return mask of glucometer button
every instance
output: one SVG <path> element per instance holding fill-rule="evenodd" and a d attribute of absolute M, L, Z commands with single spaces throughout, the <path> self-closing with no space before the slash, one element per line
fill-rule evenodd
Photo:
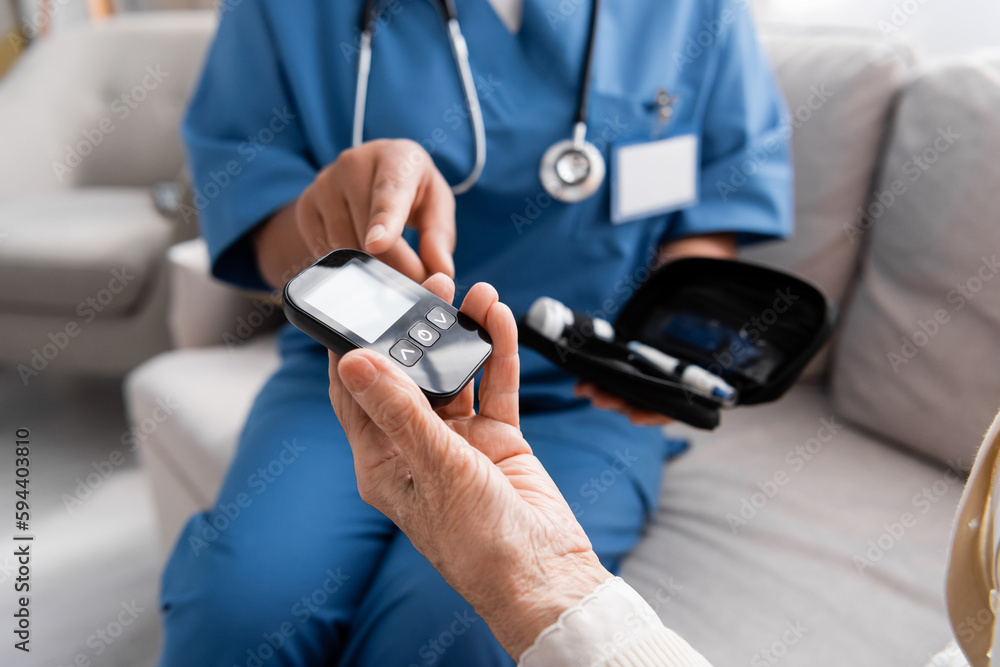
<path fill-rule="evenodd" d="M 416 342 L 425 347 L 430 347 L 435 344 L 440 337 L 440 333 L 427 324 L 422 322 L 418 322 L 409 330 L 408 335 Z"/>
<path fill-rule="evenodd" d="M 390 355 L 404 366 L 411 367 L 422 357 L 422 353 L 418 347 L 411 342 L 406 340 L 400 340 L 390 349 Z"/>
<path fill-rule="evenodd" d="M 440 307 L 435 307 L 427 313 L 426 317 L 429 321 L 440 329 L 444 330 L 448 330 L 456 321 L 455 317 Z"/>

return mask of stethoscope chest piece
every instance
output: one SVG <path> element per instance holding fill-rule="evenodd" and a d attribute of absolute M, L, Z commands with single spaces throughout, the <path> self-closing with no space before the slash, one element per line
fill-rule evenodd
<path fill-rule="evenodd" d="M 592 143 L 574 138 L 559 142 L 550 147 L 543 156 L 540 166 L 539 177 L 546 192 L 559 202 L 574 203 L 582 201 L 594 195 L 603 183 L 606 172 L 606 165 L 603 155 Z"/>

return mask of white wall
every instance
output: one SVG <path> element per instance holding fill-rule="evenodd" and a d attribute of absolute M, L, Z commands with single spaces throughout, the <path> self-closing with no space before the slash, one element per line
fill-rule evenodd
<path fill-rule="evenodd" d="M 928 56 L 949 56 L 989 47 L 1000 47 L 1000 0 L 754 0 L 761 20 L 773 20 L 797 23 L 818 23 L 863 26 L 912 39 Z M 214 6 L 213 0 L 117 0 L 116 5 L 123 10 L 173 9 Z M 55 29 L 86 18 L 86 0 L 50 0 L 54 8 L 53 25 Z M 18 0 L 24 12 L 30 15 L 37 5 L 37 0 Z M 0 27 L 4 26 L 2 4 L 9 0 L 0 0 Z M 894 21 L 900 23 L 898 33 L 894 31 Z"/>
<path fill-rule="evenodd" d="M 1000 0 L 756 0 L 758 17 L 763 20 L 775 20 L 796 23 L 820 23 L 862 26 L 881 30 L 887 34 L 902 36 L 915 42 L 926 56 L 951 56 L 981 49 L 1000 47 Z"/>

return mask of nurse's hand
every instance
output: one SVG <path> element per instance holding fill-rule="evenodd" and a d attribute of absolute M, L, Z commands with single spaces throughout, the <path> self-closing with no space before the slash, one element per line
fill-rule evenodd
<path fill-rule="evenodd" d="M 481 283 L 471 288 L 461 310 L 487 329 L 495 345 L 480 386 L 478 415 L 473 410 L 473 384 L 450 405 L 435 412 L 416 384 L 385 356 L 366 350 L 355 350 L 340 358 L 330 355 L 330 398 L 352 446 L 360 497 L 387 515 L 484 619 L 510 655 L 517 659 L 545 628 L 611 576 L 601 565 L 575 515 L 519 431 L 517 330 L 513 316 L 492 287 Z M 449 302 L 454 296 L 454 284 L 444 276 L 434 276 L 424 285 Z"/>
<path fill-rule="evenodd" d="M 617 412 L 627 417 L 631 423 L 638 426 L 661 427 L 673 423 L 674 420 L 661 414 L 640 408 L 633 405 L 613 394 L 606 392 L 593 383 L 579 382 L 574 389 L 574 394 L 579 397 L 589 399 L 594 406 L 601 409 Z"/>
<path fill-rule="evenodd" d="M 344 151 L 333 164 L 326 167 L 296 201 L 287 206 L 256 231 L 253 238 L 262 276 L 275 287 L 280 288 L 300 270 L 334 249 L 353 248 L 366 251 L 418 282 L 437 272 L 454 275 L 453 255 L 456 235 L 454 196 L 426 150 L 411 140 L 374 140 Z M 419 231 L 419 255 L 402 238 L 403 228 L 408 225 Z"/>

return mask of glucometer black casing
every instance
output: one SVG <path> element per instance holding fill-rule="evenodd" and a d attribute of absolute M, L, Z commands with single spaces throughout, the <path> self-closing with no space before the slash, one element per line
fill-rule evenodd
<path fill-rule="evenodd" d="M 340 355 L 361 347 L 382 353 L 415 381 L 434 407 L 450 403 L 477 374 L 492 352 L 492 342 L 487 332 L 470 318 L 420 285 L 364 252 L 351 249 L 341 249 L 333 251 L 299 274 L 286 285 L 283 294 L 283 311 L 292 324 L 332 351 Z M 345 326 L 307 300 L 310 293 L 351 263 L 358 263 L 383 285 L 416 302 L 371 343 L 357 332 Z M 421 354 L 410 366 L 406 365 L 390 352 L 400 342 L 405 349 L 417 349 Z M 410 332 L 417 326 L 431 332 L 427 337 L 439 336 L 428 344 L 417 339 L 417 335 Z M 369 303 L 365 307 L 378 308 L 380 303 Z M 442 315 L 438 309 L 443 310 L 450 318 Z"/>

